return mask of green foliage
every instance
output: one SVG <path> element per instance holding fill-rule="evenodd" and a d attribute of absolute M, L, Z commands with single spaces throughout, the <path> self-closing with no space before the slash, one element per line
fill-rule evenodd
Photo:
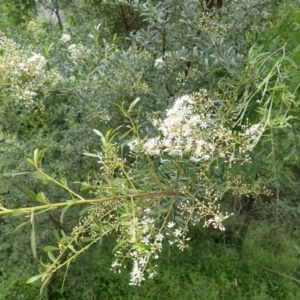
<path fill-rule="evenodd" d="M 200 228 L 195 228 L 191 234 L 197 233 L 197 239 L 190 242 L 190 247 L 184 252 L 172 247 L 166 248 L 161 254 L 161 258 L 158 267 L 158 275 L 154 280 L 146 281 L 141 287 L 128 287 L 129 273 L 125 268 L 121 273 L 114 273 L 110 271 L 112 255 L 110 248 L 111 240 L 105 240 L 102 246 L 96 245 L 81 257 L 81 262 L 75 261 L 71 275 L 66 278 L 64 292 L 60 289 L 63 278 L 63 273 L 58 279 L 53 289 L 53 298 L 58 299 L 82 300 L 91 298 L 98 299 L 178 299 L 182 300 L 189 299 L 278 299 L 286 297 L 296 300 L 299 296 L 299 284 L 292 279 L 285 277 L 284 275 L 294 278 L 299 274 L 296 262 L 298 253 L 288 247 L 281 253 L 276 252 L 278 247 L 273 245 L 271 249 L 265 250 L 262 244 L 272 243 L 272 239 L 269 234 L 253 240 L 253 234 L 257 236 L 257 228 L 251 228 L 249 235 L 245 242 L 246 246 L 242 253 L 237 248 L 221 243 L 212 243 L 211 237 Z M 260 228 L 262 232 L 268 228 L 264 226 Z M 280 245 L 285 245 L 285 241 Z"/>
<path fill-rule="evenodd" d="M 33 299 L 37 297 L 36 282 L 41 279 L 50 299 L 97 299 L 98 295 L 105 299 L 150 299 L 161 295 L 161 299 L 299 299 L 297 276 L 299 272 L 293 266 L 298 254 L 299 222 L 298 196 L 299 192 L 299 34 L 299 9 L 292 3 L 253 0 L 226 3 L 221 10 L 214 9 L 204 14 L 201 1 L 57 1 L 50 3 L 23 1 L 0 1 L 2 32 L 0 39 L 0 154 L 0 213 L 1 217 L 0 258 L 3 264 L 0 276 L 0 298 Z M 155 272 L 150 264 L 149 277 L 157 273 L 157 277 L 139 287 L 127 287 L 133 272 L 122 270 L 121 276 L 110 272 L 112 258 L 115 267 L 126 266 L 130 271 L 136 261 L 142 265 L 141 255 L 146 253 L 145 261 L 158 266 Z M 223 229 L 222 221 L 228 217 L 226 211 L 235 211 L 235 216 L 226 220 L 227 231 L 195 234 L 191 225 L 198 222 Z M 56 10 L 56 21 L 47 23 L 47 16 L 41 16 L 43 5 Z M 184 255 L 167 243 L 183 248 L 188 237 L 194 237 Z M 38 270 L 31 257 L 39 258 L 42 269 Z M 18 269 L 25 270 L 22 278 L 14 276 Z M 24 287 L 25 277 L 35 284 Z M 157 255 L 161 260 L 157 263 L 149 257 Z M 124 260 L 131 255 L 133 265 Z M 33 268 L 24 269 L 23 261 Z M 65 277 L 64 266 L 71 275 Z M 162 243 L 160 234 L 168 237 Z M 16 218 L 6 218 L 5 214 L 11 214 Z M 33 173 L 28 162 L 36 168 Z M 2 271 L 12 269 L 12 274 Z M 104 255 L 100 259 L 97 250 Z M 26 295 L 18 295 L 18 289 Z"/>

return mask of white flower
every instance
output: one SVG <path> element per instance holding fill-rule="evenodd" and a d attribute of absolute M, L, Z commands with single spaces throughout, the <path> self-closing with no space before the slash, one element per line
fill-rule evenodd
<path fill-rule="evenodd" d="M 60 40 L 64 43 L 66 43 L 70 41 L 71 39 L 70 35 L 66 34 L 64 34 L 62 35 Z"/>
<path fill-rule="evenodd" d="M 140 257 L 139 264 L 140 265 L 143 267 L 147 264 L 147 258 L 146 257 L 142 257 L 141 259 Z"/>
<path fill-rule="evenodd" d="M 150 273 L 148 277 L 150 279 L 154 278 L 156 276 L 157 272 L 154 271 Z"/>
<path fill-rule="evenodd" d="M 164 54 L 165 55 L 156 59 L 154 65 L 157 69 L 161 69 L 164 66 L 165 62 L 165 58 L 169 57 L 170 55 L 170 53 L 168 52 Z"/>
<path fill-rule="evenodd" d="M 164 238 L 165 237 L 161 234 L 158 234 L 156 237 L 156 241 L 159 242 L 161 242 Z"/>
<path fill-rule="evenodd" d="M 141 242 L 144 244 L 149 245 L 150 244 L 149 237 L 150 239 L 150 235 L 148 235 L 146 236 L 141 238 Z"/>
<path fill-rule="evenodd" d="M 162 57 L 161 57 L 157 59 L 156 58 L 154 65 L 157 69 L 161 69 L 163 67 L 164 63 L 164 61 Z"/>
<path fill-rule="evenodd" d="M 159 137 L 155 137 L 157 138 L 152 138 L 148 140 L 148 141 L 144 143 L 144 149 L 147 154 L 152 155 L 156 156 L 160 155 L 159 142 Z"/>
<path fill-rule="evenodd" d="M 121 267 L 121 264 L 117 261 L 119 260 L 115 260 L 111 265 L 112 269 L 113 268 Z"/>
<path fill-rule="evenodd" d="M 140 267 L 138 261 L 135 260 L 134 263 L 133 269 L 131 273 L 131 277 L 129 285 L 140 285 L 142 281 L 144 281 L 145 280 L 143 272 Z"/>
<path fill-rule="evenodd" d="M 70 54 L 72 54 L 76 52 L 77 50 L 77 45 L 76 44 L 72 44 L 68 46 L 68 50 Z"/>
<path fill-rule="evenodd" d="M 33 64 L 37 69 L 41 70 L 43 67 L 45 63 L 45 57 L 40 54 L 34 53 L 31 57 L 27 59 L 27 61 L 29 64 Z"/>
<path fill-rule="evenodd" d="M 84 46 L 80 43 L 78 44 L 72 44 L 68 46 L 68 51 L 72 59 L 77 59 L 82 57 L 91 52 Z"/>
<path fill-rule="evenodd" d="M 171 228 L 175 226 L 175 223 L 172 221 L 168 223 L 167 226 L 169 228 Z"/>
<path fill-rule="evenodd" d="M 135 151 L 138 146 L 140 145 L 140 141 L 136 139 L 134 140 L 133 140 L 127 144 L 129 147 L 131 151 Z"/>
<path fill-rule="evenodd" d="M 181 229 L 175 229 L 174 234 L 177 238 L 178 237 L 182 235 L 182 233 Z"/>

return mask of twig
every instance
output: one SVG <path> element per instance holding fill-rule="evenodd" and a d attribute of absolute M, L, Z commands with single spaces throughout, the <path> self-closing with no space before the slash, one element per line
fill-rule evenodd
<path fill-rule="evenodd" d="M 262 268 L 271 272 L 276 273 L 283 276 L 284 277 L 285 277 L 294 281 L 298 283 L 300 283 L 300 280 L 299 280 L 295 278 L 284 274 L 280 272 L 276 271 L 266 268 L 262 267 Z"/>

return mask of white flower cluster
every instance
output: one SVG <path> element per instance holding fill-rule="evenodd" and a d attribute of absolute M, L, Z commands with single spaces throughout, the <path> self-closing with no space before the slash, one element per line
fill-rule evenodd
<path fill-rule="evenodd" d="M 249 150 L 251 150 L 253 145 L 257 144 L 257 143 L 259 140 L 265 129 L 263 125 L 261 124 L 254 124 L 247 128 L 246 128 L 244 133 L 240 135 L 247 137 L 251 142 L 252 142 Z"/>
<path fill-rule="evenodd" d="M 156 59 L 154 65 L 157 69 L 161 69 L 162 68 L 164 64 L 164 60 L 163 57 L 160 57 Z"/>
<path fill-rule="evenodd" d="M 0 31 L 0 48 L 3 53 L 0 57 L 0 79 L 1 85 L 6 87 L 15 94 L 17 100 L 26 100 L 30 103 L 36 95 L 38 90 L 47 82 L 54 84 L 60 80 L 61 78 L 56 69 L 52 69 L 51 71 L 46 71 L 45 66 L 46 62 L 45 58 L 41 54 L 30 51 L 22 50 L 15 42 L 5 37 Z"/>
<path fill-rule="evenodd" d="M 225 226 L 224 228 L 223 221 L 228 218 L 229 218 L 230 215 L 225 215 L 225 216 L 219 213 L 219 215 L 216 215 L 211 218 L 204 223 L 204 227 L 209 227 L 211 225 L 216 229 L 220 229 L 221 231 L 225 231 Z"/>
<path fill-rule="evenodd" d="M 245 153 L 254 147 L 263 131 L 263 127 L 257 124 L 245 129 L 245 133 L 241 134 L 237 134 L 231 130 L 225 117 L 218 113 L 214 104 L 206 90 L 201 90 L 200 92 L 192 95 L 185 95 L 180 97 L 174 102 L 173 106 L 166 111 L 165 118 L 162 120 L 154 119 L 153 124 L 162 134 L 144 141 L 143 146 L 143 151 L 150 155 L 159 156 L 165 153 L 174 156 L 179 156 L 188 155 L 190 160 L 197 163 L 214 159 L 218 157 L 222 158 L 231 165 L 239 159 L 246 161 L 250 159 Z M 129 145 L 133 151 L 138 146 L 138 142 L 134 141 Z M 243 159 L 240 154 L 243 154 Z M 239 152 L 237 149 L 239 145 Z"/>
<path fill-rule="evenodd" d="M 133 262 L 133 267 L 131 273 L 130 285 L 140 285 L 145 279 L 144 273 L 148 272 L 148 278 L 152 278 L 156 275 L 155 266 L 148 266 L 150 258 L 159 259 L 159 253 L 162 248 L 162 243 L 164 236 L 156 231 L 154 224 L 155 220 L 146 214 L 142 219 L 134 218 L 128 222 L 124 223 L 120 229 L 121 233 L 122 233 L 120 239 L 124 238 L 124 235 L 128 237 L 128 241 L 115 253 L 116 259 L 111 266 L 113 270 L 120 270 L 122 263 L 125 258 L 130 258 Z"/>
<path fill-rule="evenodd" d="M 63 34 L 60 39 L 60 40 L 62 43 L 66 43 L 70 41 L 71 41 L 71 36 L 67 34 Z"/>
<path fill-rule="evenodd" d="M 154 224 L 155 220 L 148 215 L 152 212 L 149 208 L 144 211 L 144 216 L 140 219 L 136 217 L 123 224 L 120 229 L 120 242 L 127 235 L 128 239 L 115 254 L 116 258 L 113 262 L 111 266 L 113 270 L 121 272 L 121 268 L 123 265 L 123 261 L 127 258 L 131 258 L 133 267 L 132 266 L 131 274 L 130 285 L 140 285 L 145 279 L 145 273 L 148 274 L 147 278 L 151 279 L 157 274 L 155 269 L 156 265 L 152 266 L 150 263 L 150 259 L 157 260 L 162 249 L 162 242 L 167 237 L 170 245 L 175 244 L 182 250 L 186 247 L 185 242 L 190 240 L 184 236 L 182 229 L 176 228 L 176 223 L 170 221 L 165 227 L 166 232 L 164 236 L 162 229 L 164 228 L 156 228 Z"/>
<path fill-rule="evenodd" d="M 160 69 L 162 69 L 164 67 L 165 63 L 165 59 L 170 56 L 170 53 L 168 52 L 164 54 L 164 56 L 157 58 L 154 63 L 155 68 Z"/>
<path fill-rule="evenodd" d="M 195 225 L 205 218 L 205 221 L 203 227 L 207 227 L 211 226 L 216 229 L 223 231 L 225 230 L 223 223 L 228 218 L 233 214 L 228 214 L 227 211 L 224 215 L 221 211 L 220 203 L 216 203 L 220 200 L 222 192 L 221 186 L 219 191 L 208 189 L 202 191 L 201 196 L 202 200 L 195 197 L 192 199 L 187 199 L 181 202 L 180 207 L 181 214 L 184 223 Z M 185 193 L 185 188 L 183 188 L 182 192 Z"/>
<path fill-rule="evenodd" d="M 68 46 L 68 51 L 71 58 L 75 60 L 79 59 L 86 56 L 87 53 L 89 53 L 88 49 L 83 45 L 80 43 L 78 44 L 72 44 Z"/>

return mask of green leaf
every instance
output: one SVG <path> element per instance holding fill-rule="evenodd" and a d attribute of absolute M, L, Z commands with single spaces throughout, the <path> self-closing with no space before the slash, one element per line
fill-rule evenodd
<path fill-rule="evenodd" d="M 123 108 L 124 103 L 123 101 L 122 106 L 118 104 L 113 102 L 112 104 L 116 106 L 118 109 L 119 107 L 119 109 L 123 114 L 123 115 L 127 117 L 127 113 L 124 108 L 124 106 Z"/>
<path fill-rule="evenodd" d="M 92 206 L 89 206 L 83 209 L 79 212 L 79 216 L 81 216 L 85 214 Z"/>
<path fill-rule="evenodd" d="M 68 188 L 67 181 L 65 178 L 61 178 L 60 182 L 63 186 Z"/>
<path fill-rule="evenodd" d="M 88 237 L 82 237 L 84 238 L 80 239 L 80 241 L 86 243 L 90 242 L 95 241 L 95 239 Z"/>
<path fill-rule="evenodd" d="M 41 275 L 38 275 L 34 276 L 30 278 L 26 281 L 26 284 L 29 284 L 34 282 L 38 280 L 43 276 Z"/>
<path fill-rule="evenodd" d="M 117 251 L 124 243 L 126 243 L 127 240 L 122 239 L 114 248 L 112 251 L 113 253 Z"/>
<path fill-rule="evenodd" d="M 35 164 L 35 166 L 39 166 L 38 165 L 42 159 L 44 155 L 47 150 L 46 148 L 43 149 L 39 151 L 38 149 L 35 149 L 34 154 L 33 160 Z"/>
<path fill-rule="evenodd" d="M 99 131 L 97 129 L 93 129 L 94 132 L 102 138 L 104 139 L 104 135 Z"/>
<path fill-rule="evenodd" d="M 38 179 L 42 180 L 44 184 L 46 184 L 52 182 L 51 178 L 50 178 L 43 174 L 39 172 L 34 172 L 34 176 Z"/>
<path fill-rule="evenodd" d="M 60 242 L 60 238 L 58 233 L 56 229 L 54 229 L 53 232 L 55 239 L 59 242 Z"/>
<path fill-rule="evenodd" d="M 118 208 L 117 206 L 117 211 L 123 215 L 123 214 L 127 214 L 127 210 L 123 207 L 119 206 Z"/>
<path fill-rule="evenodd" d="M 132 127 L 131 129 L 124 133 L 120 138 L 120 140 L 122 140 L 133 131 Z M 123 147 L 129 143 L 131 141 L 129 140 L 127 141 L 120 146 Z"/>
<path fill-rule="evenodd" d="M 45 196 L 43 192 L 41 192 L 37 194 L 36 197 L 36 201 L 37 201 L 43 204 L 48 204 L 48 203 Z"/>
<path fill-rule="evenodd" d="M 61 249 L 55 246 L 45 246 L 43 249 L 43 251 L 48 252 L 60 250 Z"/>
<path fill-rule="evenodd" d="M 145 244 L 137 243 L 136 246 L 137 248 L 143 250 L 148 250 L 152 248 L 150 246 Z"/>
<path fill-rule="evenodd" d="M 19 229 L 25 225 L 26 225 L 31 221 L 26 221 L 28 222 L 25 222 L 17 226 L 15 230 L 13 232 L 17 231 Z"/>
<path fill-rule="evenodd" d="M 66 278 L 69 268 L 71 261 L 72 260 L 68 260 L 66 267 L 66 272 L 65 272 L 63 281 L 62 286 L 62 292 L 63 290 Z"/>
<path fill-rule="evenodd" d="M 73 238 L 69 236 L 65 236 L 61 238 L 60 242 L 61 244 L 65 244 L 71 241 L 72 239 L 73 241 Z"/>
<path fill-rule="evenodd" d="M 71 206 L 73 204 L 69 204 L 69 201 L 68 203 L 67 201 L 68 205 L 63 208 L 60 216 L 60 222 L 63 223 L 63 219 L 66 212 Z"/>
<path fill-rule="evenodd" d="M 53 254 L 51 253 L 53 252 L 48 251 L 47 254 L 49 258 L 52 262 L 55 262 L 56 260 Z"/>
<path fill-rule="evenodd" d="M 34 259 L 35 258 L 37 257 L 36 249 L 36 245 L 35 230 L 34 216 L 34 212 L 32 212 L 31 215 L 31 223 L 32 227 L 31 234 L 31 247 Z"/>
<path fill-rule="evenodd" d="M 131 103 L 129 107 L 129 111 L 131 111 L 140 100 L 139 96 L 138 98 L 137 98 Z"/>
<path fill-rule="evenodd" d="M 36 166 L 34 162 L 31 158 L 26 158 L 27 163 L 28 162 L 35 167 L 36 167 Z"/>
<path fill-rule="evenodd" d="M 37 149 L 36 148 L 34 152 L 34 156 L 33 160 L 36 166 L 38 165 L 38 156 L 39 150 Z"/>
<path fill-rule="evenodd" d="M 21 172 L 10 174 L 12 177 L 15 176 L 23 175 L 27 174 L 31 174 L 33 172 L 31 171 L 27 172 Z"/>
<path fill-rule="evenodd" d="M 36 196 L 36 195 L 33 191 L 29 190 L 28 189 L 28 193 L 31 198 L 36 201 L 37 201 Z"/>
<path fill-rule="evenodd" d="M 68 247 L 72 252 L 77 253 L 77 252 L 73 246 L 74 245 L 69 245 Z"/>
<path fill-rule="evenodd" d="M 80 191 L 83 191 L 88 190 L 92 188 L 93 187 L 85 182 L 83 182 L 82 184 L 82 188 L 81 186 Z"/>
<path fill-rule="evenodd" d="M 96 158 L 100 157 L 96 154 L 91 153 L 87 152 L 82 153 L 87 156 L 94 157 L 98 157 Z"/>
<path fill-rule="evenodd" d="M 51 278 L 53 276 L 50 276 L 47 278 L 46 279 L 43 283 L 40 290 L 40 294 L 41 296 L 42 292 L 47 284 L 48 284 L 48 282 Z"/>
<path fill-rule="evenodd" d="M 114 229 L 114 227 L 108 224 L 104 226 L 104 231 L 110 231 Z"/>

